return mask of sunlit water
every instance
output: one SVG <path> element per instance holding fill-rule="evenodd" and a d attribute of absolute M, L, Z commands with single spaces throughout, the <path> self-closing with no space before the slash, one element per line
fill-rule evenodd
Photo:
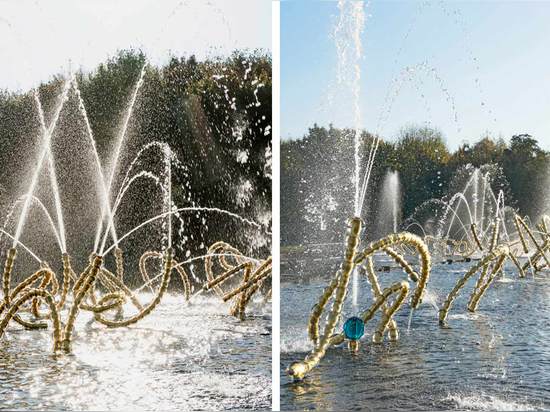
<path fill-rule="evenodd" d="M 328 282 L 316 278 L 301 284 L 286 282 L 281 285 L 281 410 L 324 409 L 346 410 L 355 409 L 379 410 L 383 409 L 400 410 L 519 410 L 550 409 L 550 274 L 542 274 L 534 282 L 532 278 L 519 280 L 508 267 L 505 279 L 494 282 L 481 301 L 476 314 L 471 314 L 465 310 L 469 293 L 461 294 L 451 309 L 449 319 L 450 329 L 442 329 L 438 326 L 436 310 L 427 300 L 435 300 L 440 308 L 446 295 L 469 265 L 461 263 L 449 265 L 436 264 L 433 269 L 429 285 L 429 292 L 420 308 L 414 312 L 410 331 L 406 331 L 410 311 L 408 304 L 402 308 L 396 318 L 401 333 L 399 342 L 376 345 L 369 343 L 377 318 L 369 324 L 358 356 L 351 356 L 344 346 L 330 349 L 326 356 L 303 383 L 291 383 L 284 370 L 291 362 L 302 359 L 310 348 L 306 328 L 309 311 Z M 378 272 L 381 284 L 388 286 L 391 279 L 404 278 L 396 272 L 388 273 Z M 362 279 L 359 307 L 366 296 L 373 303 L 366 280 Z M 467 284 L 466 291 L 472 291 L 475 280 Z M 348 301 L 347 316 L 352 311 Z M 378 261 L 379 265 L 389 263 Z"/>
<path fill-rule="evenodd" d="M 185 304 L 182 295 L 165 296 L 159 307 L 134 327 L 110 329 L 89 321 L 92 315 L 81 311 L 77 322 L 72 355 L 54 358 L 51 353 L 51 331 L 25 331 L 12 323 L 0 343 L 0 409 L 67 410 L 190 410 L 266 409 L 271 407 L 271 314 L 269 305 L 253 304 L 253 316 L 242 322 L 228 315 L 228 306 L 212 298 L 198 298 L 191 304 Z M 143 294 L 140 301 L 145 302 L 152 296 Z"/>

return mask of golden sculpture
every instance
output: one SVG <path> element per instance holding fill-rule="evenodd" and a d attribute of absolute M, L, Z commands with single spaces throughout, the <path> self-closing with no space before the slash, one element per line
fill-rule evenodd
<path fill-rule="evenodd" d="M 373 337 L 373 342 L 380 344 L 387 329 L 391 340 L 399 339 L 397 329 L 393 316 L 403 303 L 409 292 L 409 283 L 405 281 L 397 282 L 382 290 L 380 287 L 372 265 L 372 256 L 378 252 L 383 252 L 394 259 L 412 281 L 417 284 L 411 301 L 412 308 L 416 308 L 420 303 L 429 277 L 431 261 L 427 247 L 419 237 L 409 233 L 392 234 L 367 246 L 362 252 L 357 253 L 362 222 L 359 218 L 350 219 L 344 259 L 340 269 L 335 275 L 330 284 L 326 287 L 312 311 L 308 325 L 308 334 L 315 347 L 304 360 L 291 364 L 288 369 L 289 375 L 296 380 L 300 380 L 321 361 L 329 347 L 343 343 L 346 338 L 345 333 L 333 334 L 340 318 L 351 274 L 365 262 L 367 275 L 373 292 L 374 302 L 369 308 L 360 314 L 359 318 L 365 323 L 372 319 L 377 310 L 382 310 L 382 317 Z M 420 256 L 421 264 L 421 274 L 417 274 L 403 257 L 391 247 L 402 244 L 414 247 Z M 332 306 L 325 324 L 323 334 L 319 335 L 319 322 L 326 306 L 331 298 L 333 298 Z M 349 339 L 349 347 L 352 352 L 356 352 L 359 347 L 358 339 Z M 389 299 L 392 295 L 396 295 L 395 300 L 388 306 Z"/>
<path fill-rule="evenodd" d="M 151 313 L 161 301 L 168 289 L 173 269 L 179 274 L 182 282 L 184 298 L 187 302 L 191 297 L 192 288 L 190 280 L 183 266 L 174 259 L 172 249 L 167 249 L 164 253 L 152 251 L 144 252 L 139 261 L 139 271 L 142 278 L 154 293 L 153 299 L 146 305 L 142 305 L 136 295 L 124 283 L 124 263 L 122 250 L 116 247 L 114 252 L 116 268 L 114 274 L 103 266 L 103 257 L 95 254 L 90 255 L 89 263 L 79 276 L 75 274 L 68 254 L 62 254 L 63 276 L 61 288 L 56 275 L 44 261 L 41 268 L 12 288 L 11 283 L 17 253 L 15 247 L 8 250 L 2 278 L 3 299 L 0 304 L 0 315 L 6 312 L 0 322 L 0 337 L 3 334 L 10 321 L 14 320 L 27 329 L 42 329 L 48 327 L 48 320 L 53 324 L 53 334 L 54 352 L 61 351 L 70 352 L 76 319 L 80 310 L 92 312 L 94 320 L 108 327 L 125 327 L 136 323 Z M 256 266 L 236 249 L 223 242 L 217 242 L 210 249 L 213 253 L 221 249 L 225 252 L 219 261 L 226 271 L 215 278 L 212 271 L 212 256 L 208 255 L 206 261 L 207 281 L 201 289 L 205 290 L 216 289 L 224 301 L 235 300 L 229 314 L 244 320 L 246 308 L 252 297 L 264 285 L 271 274 L 271 257 Z M 160 259 L 164 262 L 161 274 L 152 279 L 147 270 L 147 262 L 151 259 Z M 245 273 L 239 285 L 226 292 L 222 291 L 220 285 L 239 272 Z M 136 314 L 123 318 L 122 307 L 129 300 L 137 310 Z M 154 291 L 152 281 L 161 276 L 160 286 Z M 24 320 L 20 315 L 28 312 L 34 319 Z M 107 318 L 107 312 L 116 310 L 115 319 Z M 67 320 L 62 322 L 60 313 L 67 309 Z M 41 312 L 41 304 L 46 304 L 48 312 Z M 238 263 L 233 265 L 232 260 Z"/>
<path fill-rule="evenodd" d="M 213 290 L 225 303 L 236 297 L 235 301 L 230 311 L 231 315 L 243 320 L 245 316 L 245 310 L 252 297 L 264 284 L 271 277 L 272 263 L 272 258 L 270 257 L 262 262 L 256 267 L 248 260 L 235 248 L 224 242 L 216 242 L 209 248 L 207 256 L 205 259 L 205 270 L 208 282 L 203 286 L 202 291 Z M 230 291 L 226 292 L 222 289 L 221 285 L 241 272 L 243 276 L 239 286 Z M 213 272 L 214 258 L 217 255 L 219 266 L 226 271 L 216 277 Z M 269 295 L 271 288 L 264 294 Z M 228 262 L 231 258 L 234 262 L 232 263 Z"/>

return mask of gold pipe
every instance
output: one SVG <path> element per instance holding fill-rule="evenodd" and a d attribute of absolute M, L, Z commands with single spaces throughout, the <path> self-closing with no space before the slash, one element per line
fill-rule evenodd
<path fill-rule="evenodd" d="M 137 314 L 127 319 L 119 321 L 106 319 L 101 314 L 97 313 L 95 315 L 95 319 L 99 322 L 110 327 L 123 327 L 131 325 L 137 322 L 145 317 L 153 311 L 155 307 L 159 304 L 169 285 L 172 268 L 173 256 L 173 250 L 170 248 L 165 251 L 165 260 L 162 281 L 158 291 L 154 299 Z"/>
<path fill-rule="evenodd" d="M 520 278 L 524 278 L 525 277 L 525 273 L 519 261 L 513 253 L 514 252 L 510 252 L 508 256 L 518 270 L 519 276 Z"/>
<path fill-rule="evenodd" d="M 148 275 L 146 267 L 146 262 L 149 258 L 153 257 L 157 257 L 159 256 L 159 252 L 152 251 L 148 251 L 143 254 L 140 258 L 139 263 L 139 271 L 142 277 L 142 279 L 145 285 L 149 288 L 150 292 L 154 294 L 154 289 L 149 276 Z"/>
<path fill-rule="evenodd" d="M 545 261 L 547 266 L 550 266 L 550 262 L 548 258 L 544 252 L 544 249 L 540 247 L 534 236 L 532 232 L 524 221 L 525 220 L 521 219 L 517 214 L 516 218 L 519 223 L 525 230 L 529 236 L 535 246 L 538 250 L 541 256 Z"/>
<path fill-rule="evenodd" d="M 142 310 L 144 308 L 139 301 L 134 293 L 119 279 L 112 273 L 102 268 L 101 271 L 101 275 L 107 279 L 115 285 L 118 290 L 121 290 L 130 300 L 138 310 Z"/>
<path fill-rule="evenodd" d="M 203 290 L 207 291 L 213 288 L 217 294 L 220 290 L 219 296 L 223 298 L 223 292 L 221 288 L 217 287 L 220 283 L 224 282 L 239 272 L 244 270 L 245 274 L 244 276 L 247 277 L 249 272 L 251 271 L 252 265 L 249 261 L 239 265 L 229 270 L 210 281 L 203 286 Z"/>
<path fill-rule="evenodd" d="M 483 251 L 483 247 L 480 240 L 477 232 L 477 228 L 476 223 L 472 223 L 470 227 L 475 242 L 480 250 L 481 251 Z"/>
<path fill-rule="evenodd" d="M 122 249 L 118 247 L 116 247 L 114 253 L 116 265 L 116 274 L 118 278 L 122 281 L 124 276 L 124 262 Z"/>
<path fill-rule="evenodd" d="M 479 301 L 485 292 L 496 277 L 500 271 L 507 255 L 503 254 L 504 255 L 499 256 L 497 260 L 492 269 L 492 271 L 485 284 L 480 287 L 477 294 L 473 295 L 467 307 L 469 312 L 475 312 L 479 303 Z"/>
<path fill-rule="evenodd" d="M 390 234 L 384 238 L 370 244 L 363 252 L 359 253 L 355 259 L 355 264 L 358 265 L 369 256 L 380 250 L 382 250 L 395 244 L 406 243 L 415 247 L 419 254 L 421 261 L 421 273 L 411 301 L 411 306 L 416 309 L 422 301 L 422 296 L 430 275 L 431 261 L 430 255 L 426 245 L 419 236 L 406 232 L 396 234 Z"/>
<path fill-rule="evenodd" d="M 40 297 L 45 300 L 50 309 L 50 318 L 52 319 L 53 327 L 53 332 L 54 350 L 58 349 L 61 333 L 61 325 L 59 315 L 54 298 L 50 293 L 42 289 L 30 289 L 22 296 L 16 300 L 0 323 L 0 336 L 2 336 L 7 325 L 11 319 L 15 317 L 20 307 L 28 301 L 38 297 Z"/>
<path fill-rule="evenodd" d="M 416 283 L 419 279 L 419 275 L 412 267 L 403 257 L 403 256 L 398 253 L 390 247 L 387 247 L 383 249 L 385 253 L 392 257 L 397 264 L 401 266 L 401 267 L 408 275 L 411 280 Z"/>
<path fill-rule="evenodd" d="M 38 289 L 46 289 L 48 285 L 52 282 L 52 277 L 55 277 L 54 273 L 50 269 L 46 262 L 42 262 L 42 268 L 44 271 L 44 275 L 40 284 L 39 283 Z M 38 319 L 45 316 L 39 313 L 39 298 L 35 297 L 31 303 L 31 313 Z M 52 296 L 55 296 L 57 292 L 57 288 L 54 287 L 51 292 Z"/>
<path fill-rule="evenodd" d="M 237 256 L 242 255 L 237 249 L 222 241 L 218 241 L 211 245 L 208 250 L 204 262 L 204 266 L 207 277 L 207 282 L 212 282 L 215 278 L 213 271 L 213 255 L 218 254 L 223 254 L 227 253 L 233 255 L 237 261 L 237 264 L 242 263 Z M 227 271 L 228 270 L 232 269 L 235 265 L 230 265 L 227 261 L 225 256 L 219 256 L 218 260 L 223 269 Z M 214 288 L 217 294 L 221 297 L 224 293 L 223 291 L 219 286 L 215 286 Z"/>
<path fill-rule="evenodd" d="M 172 267 L 174 267 L 180 276 L 183 285 L 185 298 L 186 301 L 189 301 L 191 294 L 191 285 L 188 274 L 187 273 L 183 267 L 177 264 L 179 263 L 174 260 L 172 262 Z"/>
<path fill-rule="evenodd" d="M 82 281 L 80 282 L 81 286 L 79 287 L 74 299 L 73 303 L 70 309 L 68 318 L 64 332 L 63 337 L 58 346 L 59 349 L 69 352 L 71 347 L 71 339 L 74 328 L 74 324 L 81 304 L 84 298 L 94 283 L 99 272 L 103 260 L 102 256 L 96 255 L 94 258 L 90 269 L 87 273 L 85 277 L 81 276 Z"/>
<path fill-rule="evenodd" d="M 14 264 L 15 259 L 18 251 L 14 248 L 10 248 L 8 251 L 5 263 L 3 275 L 3 288 L 4 300 L 7 306 L 11 302 L 9 301 L 10 293 L 11 274 L 13 270 Z"/>
<path fill-rule="evenodd" d="M 319 343 L 309 355 L 302 361 L 291 364 L 288 369 L 288 373 L 295 379 L 301 380 L 313 368 L 317 365 L 324 355 L 329 345 L 337 323 L 341 315 L 341 312 L 350 276 L 353 270 L 356 252 L 357 247 L 359 243 L 359 237 L 362 221 L 358 218 L 352 218 L 349 223 L 348 236 L 344 259 L 338 277 L 338 283 L 335 290 L 334 301 L 326 322 L 324 331 Z"/>
<path fill-rule="evenodd" d="M 483 266 L 481 274 L 478 279 L 476 283 L 473 291 L 471 295 L 468 304 L 469 308 L 473 303 L 472 303 L 475 298 L 477 291 L 481 289 L 484 283 L 487 276 L 489 263 Z M 491 240 L 489 248 L 489 252 L 492 252 L 496 246 L 498 240 L 499 226 L 499 221 L 498 217 L 494 223 L 493 221 L 493 228 Z"/>
<path fill-rule="evenodd" d="M 385 305 L 391 295 L 397 293 L 398 296 L 387 312 L 387 316 L 383 315 L 375 334 L 380 334 L 383 336 L 385 329 L 395 313 L 403 303 L 409 291 L 409 285 L 407 281 L 400 281 L 402 282 L 397 282 L 386 288 L 382 291 L 380 295 L 371 306 L 359 315 L 365 324 L 373 318 L 377 311 Z M 345 338 L 344 333 L 338 333 L 340 334 L 333 335 L 330 340 L 330 346 L 338 345 L 344 342 Z"/>
<path fill-rule="evenodd" d="M 102 296 L 99 300 L 96 305 L 81 304 L 80 309 L 97 313 L 101 313 L 110 310 L 120 308 L 125 302 L 125 296 L 121 293 L 116 292 L 112 293 L 108 293 Z"/>
<path fill-rule="evenodd" d="M 14 264 L 16 257 L 18 251 L 14 248 L 10 248 L 7 253 L 3 275 L 3 290 L 4 296 L 2 308 L 9 308 L 11 303 L 10 298 L 10 293 L 11 275 L 13 271 Z M 47 327 L 47 324 L 38 322 L 37 323 L 25 321 L 21 317 L 16 314 L 17 310 L 13 314 L 13 319 L 27 329 L 42 329 Z"/>
<path fill-rule="evenodd" d="M 477 264 L 470 268 L 462 278 L 456 283 L 454 287 L 448 295 L 443 306 L 442 307 L 439 312 L 439 321 L 440 325 L 444 325 L 450 309 L 454 300 L 458 294 L 458 293 L 470 278 L 474 275 L 482 268 L 492 261 L 497 259 L 503 255 L 508 255 L 509 249 L 506 245 L 497 246 L 493 251 L 487 253 Z"/>
<path fill-rule="evenodd" d="M 71 273 L 72 269 L 71 264 L 70 257 L 67 253 L 63 253 L 62 257 L 63 269 L 63 286 L 60 299 L 56 307 L 60 310 L 64 307 L 66 300 L 67 295 L 69 290 Z"/>
<path fill-rule="evenodd" d="M 366 261 L 366 271 L 367 277 L 371 286 L 373 296 L 375 300 L 382 296 L 382 291 L 380 287 L 379 283 L 374 270 L 373 260 L 371 256 L 369 256 Z M 397 325 L 393 317 L 389 322 L 388 328 L 389 328 L 390 341 L 394 341 L 398 340 L 398 334 Z M 373 336 L 373 343 L 383 343 L 383 335 L 384 334 L 380 335 L 376 333 Z M 383 313 L 387 313 L 389 309 L 386 302 L 384 302 L 381 308 Z"/>
<path fill-rule="evenodd" d="M 519 222 L 519 216 L 515 214 L 514 219 L 514 223 L 515 227 L 520 239 L 524 253 L 527 254 L 529 253 L 527 242 L 522 232 Z"/>
<path fill-rule="evenodd" d="M 271 274 L 271 269 L 272 257 L 269 257 L 265 262 L 256 269 L 251 279 L 244 283 L 239 287 L 230 292 L 226 293 L 222 298 L 223 301 L 226 302 L 266 277 Z"/>
<path fill-rule="evenodd" d="M 402 281 L 393 284 L 391 287 L 386 288 L 376 300 L 372 307 L 361 315 L 362 318 L 365 323 L 369 321 L 374 315 L 375 311 L 386 306 L 386 303 L 390 295 L 398 293 L 398 296 L 388 309 L 383 309 L 381 319 L 377 328 L 373 336 L 373 342 L 377 343 L 382 342 L 385 330 L 393 317 L 396 311 L 400 308 L 409 292 L 409 283 L 406 281 Z"/>
<path fill-rule="evenodd" d="M 323 312 L 325 307 L 337 286 L 340 280 L 340 275 L 341 271 L 338 270 L 331 282 L 324 290 L 317 303 L 313 306 L 308 323 L 308 335 L 310 339 L 311 339 L 315 346 L 317 346 L 319 342 L 319 320 Z"/>

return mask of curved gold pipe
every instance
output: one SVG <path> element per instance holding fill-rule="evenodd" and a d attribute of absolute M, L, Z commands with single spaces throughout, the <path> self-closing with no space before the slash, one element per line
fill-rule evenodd
<path fill-rule="evenodd" d="M 480 251 L 483 251 L 483 247 L 479 238 L 477 231 L 477 227 L 476 223 L 472 223 L 471 226 L 471 230 L 473 237 L 474 240 L 478 247 Z"/>
<path fill-rule="evenodd" d="M 439 312 L 439 324 L 444 325 L 450 309 L 454 300 L 467 281 L 481 269 L 483 268 L 491 262 L 496 260 L 503 256 L 507 256 L 509 253 L 509 247 L 502 245 L 497 247 L 492 251 L 488 252 L 478 263 L 468 270 L 464 276 L 456 283 L 454 287 L 448 295 L 442 307 Z"/>
<path fill-rule="evenodd" d="M 545 260 L 546 264 L 546 265 L 550 267 L 550 262 L 544 251 L 544 248 L 541 248 L 541 247 L 536 240 L 532 232 L 528 226 L 522 218 L 517 215 L 516 214 L 516 219 L 519 224 L 523 227 L 526 232 L 538 251 L 541 257 Z"/>
<path fill-rule="evenodd" d="M 170 280 L 172 268 L 173 255 L 173 251 L 171 248 L 166 250 L 165 255 L 165 260 L 161 284 L 154 299 L 137 314 L 127 319 L 118 321 L 116 320 L 110 320 L 105 318 L 99 313 L 95 313 L 95 319 L 99 322 L 110 327 L 123 327 L 131 325 L 142 319 L 152 312 L 155 307 L 159 304 L 168 287 Z"/>
<path fill-rule="evenodd" d="M 70 351 L 71 345 L 71 340 L 77 315 L 78 315 L 79 308 L 84 298 L 94 283 L 99 272 L 103 260 L 102 256 L 96 255 L 94 258 L 89 270 L 85 271 L 81 277 L 81 281 L 78 288 L 72 305 L 70 309 L 66 325 L 64 330 L 62 339 L 59 343 L 58 348 L 67 352 Z"/>
<path fill-rule="evenodd" d="M 313 368 L 317 365 L 324 355 L 331 342 L 331 338 L 334 333 L 335 328 L 340 316 L 350 276 L 355 265 L 356 249 L 359 243 L 359 235 L 362 224 L 360 218 L 354 218 L 349 221 L 348 235 L 344 258 L 341 268 L 335 277 L 337 281 L 332 281 L 331 286 L 334 285 L 330 294 L 335 293 L 333 304 L 327 320 L 323 334 L 313 350 L 303 361 L 292 363 L 288 369 L 288 373 L 295 379 L 302 379 Z M 324 307 L 321 307 L 318 315 L 315 320 L 315 324 L 311 326 L 312 319 L 310 319 L 310 328 L 318 330 L 318 321 Z M 323 299 L 326 293 L 320 298 Z"/>
<path fill-rule="evenodd" d="M 489 266 L 489 263 L 483 266 L 481 274 L 478 279 L 476 283 L 473 291 L 471 295 L 468 303 L 468 307 L 474 305 L 473 302 L 476 296 L 478 291 L 482 288 L 486 280 Z M 490 245 L 489 246 L 489 252 L 492 252 L 495 248 L 498 241 L 499 231 L 499 219 L 497 218 L 495 222 L 492 223 L 493 227 Z"/>
<path fill-rule="evenodd" d="M 16 314 L 23 304 L 37 297 L 39 297 L 45 300 L 50 309 L 50 315 L 53 325 L 53 330 L 54 350 L 57 350 L 60 342 L 61 332 L 61 325 L 59 315 L 55 301 L 52 295 L 44 289 L 28 289 L 26 293 L 15 301 L 0 323 L 0 337 L 3 334 L 6 327 L 9 322 Z"/>
<path fill-rule="evenodd" d="M 382 296 L 382 291 L 375 273 L 374 268 L 373 260 L 371 256 L 369 256 L 366 261 L 366 271 L 367 277 L 371 286 L 372 291 L 375 301 Z M 397 341 L 399 336 L 396 321 L 392 318 L 388 321 L 389 337 L 390 341 Z M 375 333 L 373 336 L 373 343 L 381 343 L 383 340 L 383 335 Z M 381 307 L 382 311 L 384 314 L 388 313 L 389 309 L 386 302 L 384 302 Z M 359 269 L 363 268 L 363 266 L 360 266 Z"/>
<path fill-rule="evenodd" d="M 491 273 L 488 277 L 485 283 L 477 291 L 474 291 L 467 307 L 470 312 L 475 312 L 479 303 L 479 301 L 485 292 L 501 270 L 504 262 L 508 254 L 504 254 L 499 256 L 493 266 Z"/>
<path fill-rule="evenodd" d="M 405 243 L 413 246 L 417 249 L 421 262 L 421 272 L 411 300 L 411 305 L 413 308 L 417 308 L 421 302 L 424 291 L 429 278 L 431 267 L 431 260 L 429 252 L 426 245 L 421 238 L 413 234 L 404 231 L 403 233 L 391 234 L 384 238 L 370 244 L 363 252 L 359 253 L 355 259 L 355 264 L 358 265 L 369 256 L 380 250 L 382 250 L 395 244 Z"/>

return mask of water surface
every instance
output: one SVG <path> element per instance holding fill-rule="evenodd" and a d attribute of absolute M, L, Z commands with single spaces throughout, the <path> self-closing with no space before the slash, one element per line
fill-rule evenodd
<path fill-rule="evenodd" d="M 91 314 L 81 311 L 76 325 L 72 355 L 54 357 L 51 353 L 51 331 L 25 331 L 13 323 L 0 341 L 0 409 L 63 410 L 197 410 L 266 409 L 271 407 L 271 315 L 269 305 L 253 307 L 254 316 L 243 322 L 228 315 L 228 305 L 211 298 L 197 298 L 191 305 L 184 303 L 181 295 L 168 295 L 150 315 L 132 327 L 111 329 L 90 321 Z M 140 300 L 146 303 L 152 296 L 143 294 Z"/>
<path fill-rule="evenodd" d="M 469 293 L 463 292 L 452 307 L 449 318 L 450 329 L 443 329 L 438 326 L 436 307 L 441 305 L 458 278 L 465 272 L 471 263 L 457 263 L 450 265 L 436 264 L 433 269 L 424 302 L 413 314 L 411 329 L 406 331 L 410 309 L 406 303 L 396 317 L 401 334 L 399 342 L 377 345 L 369 342 L 379 316 L 369 323 L 358 356 L 352 356 L 345 346 L 329 349 L 326 356 L 302 383 L 292 383 L 284 371 L 291 362 L 302 359 L 311 347 L 307 337 L 306 325 L 310 310 L 327 283 L 328 278 L 290 281 L 281 284 L 281 410 L 321 409 L 414 410 L 519 410 L 550 409 L 550 275 L 546 273 L 537 275 L 537 279 L 519 279 L 510 267 L 506 268 L 505 277 L 494 282 L 481 301 L 476 314 L 465 311 Z M 368 283 L 363 278 L 360 283 L 359 307 L 370 305 L 372 300 Z M 404 279 L 404 275 L 393 269 L 391 273 L 378 272 L 381 285 L 388 286 L 392 280 Z M 345 309 L 347 316 L 357 313 L 348 303 Z M 466 285 L 465 291 L 471 292 L 475 279 Z M 378 266 L 390 263 L 378 260 Z M 293 278 L 291 273 L 285 279 Z"/>

